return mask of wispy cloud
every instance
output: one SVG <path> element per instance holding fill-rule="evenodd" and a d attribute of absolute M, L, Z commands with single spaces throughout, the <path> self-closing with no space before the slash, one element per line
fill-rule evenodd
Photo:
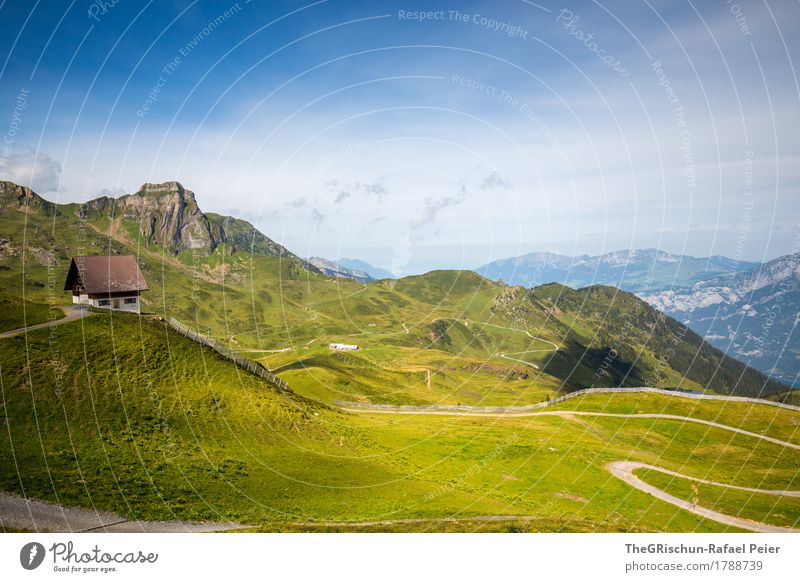
<path fill-rule="evenodd" d="M 340 204 L 357 194 L 362 194 L 375 197 L 378 201 L 382 201 L 388 193 L 388 189 L 383 178 L 378 178 L 370 182 L 364 182 L 358 181 L 350 182 L 346 182 L 336 179 L 325 182 L 326 189 L 336 192 L 334 200 L 334 204 Z"/>
<path fill-rule="evenodd" d="M 445 196 L 438 198 L 429 197 L 425 199 L 425 205 L 422 211 L 418 216 L 411 220 L 410 225 L 412 232 L 418 233 L 423 227 L 434 222 L 441 211 L 447 208 L 459 205 L 466 200 L 467 196 L 466 186 L 461 183 L 456 194 L 452 196 Z"/>
<path fill-rule="evenodd" d="M 104 188 L 97 193 L 97 197 L 101 197 L 118 198 L 127 194 L 131 192 L 123 188 Z"/>
<path fill-rule="evenodd" d="M 352 196 L 352 192 L 345 190 L 343 190 L 339 192 L 334 201 L 334 204 L 340 204 Z"/>
<path fill-rule="evenodd" d="M 306 205 L 308 199 L 304 196 L 300 196 L 285 202 L 285 206 L 289 208 L 298 209 Z"/>
<path fill-rule="evenodd" d="M 512 187 L 512 184 L 501 176 L 498 171 L 493 171 L 482 179 L 480 187 L 483 190 L 491 190 L 497 188 L 501 188 L 509 191 Z"/>
<path fill-rule="evenodd" d="M 323 211 L 319 208 L 315 208 L 310 211 L 309 218 L 311 223 L 313 227 L 319 226 L 325 219 L 325 215 Z"/>
<path fill-rule="evenodd" d="M 385 185 L 383 178 L 379 178 L 371 182 L 363 184 L 359 184 L 363 189 L 366 194 L 377 197 L 381 201 L 388 192 L 388 190 Z"/>

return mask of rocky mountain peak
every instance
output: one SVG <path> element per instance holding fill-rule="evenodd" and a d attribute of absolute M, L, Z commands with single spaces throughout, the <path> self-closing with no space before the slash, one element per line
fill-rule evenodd
<path fill-rule="evenodd" d="M 139 240 L 149 245 L 157 245 L 174 255 L 190 249 L 210 254 L 223 243 L 226 253 L 233 254 L 240 250 L 263 256 L 281 256 L 312 272 L 320 272 L 316 268 L 298 258 L 284 247 L 267 237 L 249 222 L 232 217 L 203 212 L 198 205 L 194 192 L 184 188 L 181 182 L 145 183 L 136 192 L 118 197 L 101 196 L 82 204 L 58 205 L 43 198 L 29 188 L 7 181 L 0 180 L 0 215 L 10 211 L 43 213 L 48 216 L 62 216 L 66 212 L 91 222 L 102 220 L 103 228 L 123 244 L 129 243 L 133 229 L 138 229 Z"/>
<path fill-rule="evenodd" d="M 187 249 L 203 249 L 210 254 L 223 239 L 218 232 L 214 232 L 205 214 L 200 210 L 193 192 L 186 190 L 179 182 L 173 181 L 160 184 L 144 183 L 137 193 L 123 196 L 113 201 L 115 215 L 139 224 L 140 235 L 150 243 L 162 245 L 174 254 Z"/>
<path fill-rule="evenodd" d="M 102 197 L 88 202 L 85 207 L 89 215 L 102 216 L 111 219 L 121 219 L 126 222 L 138 225 L 139 236 L 150 244 L 156 244 L 175 254 L 188 249 L 197 250 L 210 254 L 221 244 L 226 243 L 226 252 L 233 253 L 240 249 L 260 255 L 297 258 L 282 246 L 265 236 L 247 221 L 211 213 L 207 214 L 200 209 L 193 191 L 187 189 L 177 180 L 161 183 L 144 183 L 137 192 L 116 198 Z"/>

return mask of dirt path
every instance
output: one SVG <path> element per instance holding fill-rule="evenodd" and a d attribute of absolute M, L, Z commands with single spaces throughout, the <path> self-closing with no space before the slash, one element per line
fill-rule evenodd
<path fill-rule="evenodd" d="M 757 493 L 763 493 L 775 495 L 785 495 L 800 496 L 798 491 L 788 492 L 774 491 L 746 488 L 710 482 L 679 474 L 646 464 L 629 461 L 616 461 L 609 464 L 607 468 L 613 475 L 633 487 L 649 494 L 661 500 L 699 516 L 727 525 L 750 531 L 762 533 L 799 533 L 800 529 L 775 526 L 755 521 L 732 516 L 701 507 L 669 494 L 662 490 L 639 479 L 633 472 L 636 468 L 649 468 L 686 479 Z"/>
<path fill-rule="evenodd" d="M 441 405 L 416 406 L 408 405 L 393 406 L 389 405 L 378 405 L 341 401 L 334 401 L 335 405 L 346 408 L 352 408 L 365 412 L 369 409 L 377 409 L 401 412 L 418 411 L 448 411 L 480 413 L 500 413 L 508 415 L 514 413 L 520 413 L 549 408 L 571 399 L 589 395 L 618 393 L 627 394 L 653 394 L 693 400 L 707 400 L 745 403 L 780 408 L 800 412 L 800 406 L 796 406 L 762 399 L 690 392 L 685 392 L 647 387 L 632 387 L 630 388 L 593 388 L 580 390 L 546 401 L 525 405 L 493 406 Z"/>
<path fill-rule="evenodd" d="M 238 523 L 212 522 L 148 521 L 131 521 L 113 513 L 70 507 L 64 507 L 53 503 L 25 498 L 11 493 L 0 492 L 0 527 L 7 529 L 57 533 L 76 532 L 129 533 L 202 533 L 228 531 L 249 528 Z"/>
<path fill-rule="evenodd" d="M 56 306 L 65 313 L 65 317 L 60 319 L 16 329 L 11 330 L 0 333 L 0 339 L 22 334 L 35 330 L 63 324 L 92 315 L 91 311 L 75 305 Z"/>
<path fill-rule="evenodd" d="M 533 335 L 526 330 L 503 326 L 498 325 L 486 322 L 473 322 L 473 324 L 493 327 L 497 328 L 526 334 L 530 339 L 551 345 L 552 348 L 503 353 L 499 354 L 499 357 L 518 363 L 532 367 L 537 370 L 541 370 L 539 366 L 528 361 L 510 356 L 519 356 L 531 353 L 551 353 L 559 350 L 559 346 L 553 342 Z M 469 326 L 466 320 L 465 325 Z"/>

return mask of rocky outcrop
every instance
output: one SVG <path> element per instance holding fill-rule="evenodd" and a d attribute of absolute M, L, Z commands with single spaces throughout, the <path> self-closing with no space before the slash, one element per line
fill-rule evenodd
<path fill-rule="evenodd" d="M 533 306 L 529 300 L 526 289 L 521 286 L 507 286 L 495 297 L 490 308 L 492 313 L 503 317 L 513 321 L 524 319 L 533 311 Z"/>
<path fill-rule="evenodd" d="M 137 192 L 117 198 L 101 197 L 85 204 L 83 210 L 89 217 L 106 217 L 113 220 L 118 219 L 137 226 L 139 236 L 149 244 L 161 245 L 173 255 L 186 250 L 199 250 L 209 254 L 222 244 L 230 255 L 241 249 L 258 255 L 296 257 L 281 245 L 271 240 L 246 221 L 230 217 L 213 214 L 206 215 L 199 207 L 194 192 L 186 189 L 178 182 L 173 181 L 158 184 L 144 183 Z"/>
<path fill-rule="evenodd" d="M 146 183 L 136 193 L 123 196 L 117 199 L 103 197 L 88 202 L 85 206 L 85 210 L 89 215 L 101 214 L 113 219 L 118 217 L 138 225 L 139 233 L 148 243 L 162 246 L 173 254 L 189 249 L 200 249 L 210 253 L 224 240 L 224 234 L 217 229 L 213 229 L 208 219 L 200 209 L 193 192 L 184 188 L 180 183 L 172 181 L 161 184 Z"/>
<path fill-rule="evenodd" d="M 57 205 L 44 199 L 27 187 L 21 186 L 12 182 L 4 181 L 0 181 L 0 207 L 5 208 L 11 208 L 23 211 L 31 209 L 41 211 L 50 215 L 60 215 Z"/>

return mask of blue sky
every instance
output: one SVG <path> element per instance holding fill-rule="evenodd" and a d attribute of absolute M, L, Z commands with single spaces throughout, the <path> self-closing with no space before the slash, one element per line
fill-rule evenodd
<path fill-rule="evenodd" d="M 576 254 L 651 247 L 698 256 L 720 254 L 757 261 L 796 251 L 800 234 L 800 93 L 797 76 L 800 6 L 797 2 L 540 2 L 323 2 L 43 1 L 0 0 L 0 176 L 30 185 L 46 197 L 64 202 L 135 191 L 143 182 L 178 180 L 195 192 L 203 209 L 243 217 L 298 254 L 360 258 L 402 274 L 437 268 L 475 267 L 492 259 L 539 250 Z"/>

